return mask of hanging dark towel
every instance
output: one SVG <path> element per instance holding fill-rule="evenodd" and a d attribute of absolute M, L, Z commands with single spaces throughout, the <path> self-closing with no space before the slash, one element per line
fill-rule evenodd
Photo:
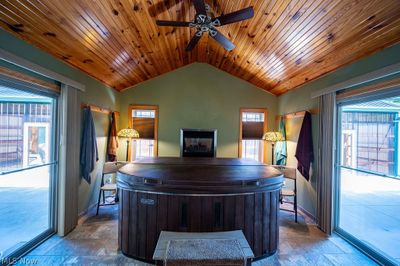
<path fill-rule="evenodd" d="M 305 114 L 300 132 L 296 150 L 295 156 L 298 161 L 298 165 L 297 168 L 302 175 L 309 181 L 310 175 L 309 171 L 311 163 L 314 159 L 313 149 L 312 130 L 312 125 L 311 114 L 306 111 Z"/>
<path fill-rule="evenodd" d="M 110 128 L 108 138 L 107 153 L 108 161 L 116 161 L 117 159 L 118 140 L 117 135 L 116 120 L 115 116 L 115 112 L 112 112 L 111 117 Z"/>
<path fill-rule="evenodd" d="M 98 153 L 95 128 L 92 113 L 90 107 L 83 108 L 83 132 L 81 145 L 80 158 L 81 173 L 83 177 L 90 185 L 91 181 L 90 173 L 95 169 L 95 164 L 98 160 Z"/>

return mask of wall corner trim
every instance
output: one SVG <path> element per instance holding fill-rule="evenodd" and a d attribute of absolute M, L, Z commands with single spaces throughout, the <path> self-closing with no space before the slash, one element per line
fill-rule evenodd
<path fill-rule="evenodd" d="M 400 63 L 395 63 L 397 64 L 390 65 L 386 67 L 370 72 L 356 77 L 343 82 L 338 83 L 334 85 L 316 91 L 311 93 L 311 98 L 316 98 L 322 95 L 353 87 L 359 85 L 389 76 L 395 74 L 400 73 Z"/>
<path fill-rule="evenodd" d="M 46 77 L 57 81 L 69 86 L 71 86 L 81 91 L 85 91 L 85 85 L 76 81 L 65 76 L 43 67 L 32 62 L 0 48 L 0 59 L 30 71 Z"/>

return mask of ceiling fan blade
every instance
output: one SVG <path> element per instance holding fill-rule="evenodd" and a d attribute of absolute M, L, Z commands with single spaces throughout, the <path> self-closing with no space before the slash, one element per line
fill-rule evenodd
<path fill-rule="evenodd" d="M 202 35 L 197 33 L 199 33 L 199 30 L 192 38 L 186 48 L 186 52 L 187 50 L 188 52 L 192 50 L 196 45 L 200 39 Z"/>
<path fill-rule="evenodd" d="M 156 24 L 159 26 L 167 26 L 184 27 L 188 27 L 190 23 L 191 22 L 179 21 L 172 21 L 160 20 L 156 20 Z"/>
<path fill-rule="evenodd" d="M 215 20 L 219 20 L 221 25 L 232 24 L 230 23 L 238 22 L 240 21 L 249 19 L 253 17 L 254 16 L 254 12 L 253 7 L 249 7 L 244 9 L 243 9 L 217 17 Z"/>
<path fill-rule="evenodd" d="M 196 12 L 196 14 L 201 14 L 206 15 L 206 9 L 204 0 L 193 0 L 193 2 Z"/>
<path fill-rule="evenodd" d="M 211 34 L 209 35 L 213 38 L 219 43 L 228 51 L 230 51 L 235 48 L 235 45 L 227 38 L 221 33 L 217 30 L 216 31 L 215 29 L 216 33 L 214 36 Z"/>

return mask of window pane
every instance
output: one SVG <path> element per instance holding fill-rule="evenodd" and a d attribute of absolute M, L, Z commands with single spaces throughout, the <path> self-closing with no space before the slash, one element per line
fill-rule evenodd
<path fill-rule="evenodd" d="M 149 118 L 155 118 L 155 110 L 144 110 L 134 109 L 136 110 L 132 110 L 132 117 Z"/>
<path fill-rule="evenodd" d="M 42 165 L 54 161 L 53 134 L 53 108 L 56 101 L 52 98 L 25 92 L 16 89 L 0 86 L 0 257 L 8 257 L 14 252 L 22 248 L 30 241 L 50 228 L 50 217 L 51 213 L 50 206 L 50 181 L 54 172 L 55 165 Z"/>
<path fill-rule="evenodd" d="M 399 217 L 400 205 L 399 154 L 399 131 L 400 97 L 350 105 L 342 107 L 340 115 L 341 119 L 340 152 L 339 184 L 338 225 L 339 229 L 346 231 L 353 238 L 382 255 L 393 259 L 400 258 L 400 221 Z"/>
<path fill-rule="evenodd" d="M 340 173 L 340 207 L 339 222 L 338 226 L 366 244 L 372 246 L 380 252 L 388 255 L 389 257 L 396 258 L 400 257 L 400 223 L 399 215 L 400 197 L 400 180 L 398 179 L 385 177 L 349 169 L 341 168 Z"/>
<path fill-rule="evenodd" d="M 154 157 L 155 134 L 155 120 L 156 110 L 146 109 L 132 109 L 132 125 L 139 133 L 140 139 L 135 140 L 132 150 L 133 154 L 132 158 L 138 159 L 148 157 Z"/>
<path fill-rule="evenodd" d="M 43 166 L 41 167 L 4 175 L 0 175 L 0 252 L 7 253 L 6 251 L 12 250 L 35 237 L 49 228 L 49 187 L 51 170 L 51 166 Z"/>
<path fill-rule="evenodd" d="M 140 139 L 136 140 L 136 158 L 154 157 L 154 140 L 146 139 Z"/>
<path fill-rule="evenodd" d="M 51 141 L 50 130 L 52 126 L 52 106 L 53 99 L 0 86 L 0 172 L 8 171 L 26 167 L 48 163 L 50 155 L 50 145 Z"/>
<path fill-rule="evenodd" d="M 263 122 L 264 120 L 264 113 L 262 112 L 242 112 L 242 121 L 245 122 Z"/>
<path fill-rule="evenodd" d="M 263 144 L 262 140 L 242 140 L 242 156 L 240 157 L 244 158 L 253 159 L 261 162 L 262 161 L 263 147 L 262 143 Z"/>
<path fill-rule="evenodd" d="M 355 106 L 343 108 L 342 117 L 342 123 L 343 127 L 342 136 L 343 147 L 342 154 L 342 165 L 363 170 L 365 170 L 391 176 L 395 176 L 397 172 L 397 168 L 395 160 L 396 132 L 398 112 L 383 112 L 380 110 L 371 111 L 357 110 Z"/>

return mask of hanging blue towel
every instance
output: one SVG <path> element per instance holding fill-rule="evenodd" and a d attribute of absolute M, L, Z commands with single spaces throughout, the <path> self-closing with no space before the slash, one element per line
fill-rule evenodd
<path fill-rule="evenodd" d="M 80 158 L 81 173 L 83 178 L 90 184 L 91 180 L 90 173 L 95 169 L 95 164 L 98 160 L 98 153 L 95 128 L 92 113 L 90 107 L 86 107 L 83 111 L 83 132 L 81 145 Z"/>
<path fill-rule="evenodd" d="M 312 123 L 311 114 L 306 111 L 305 114 L 300 132 L 295 155 L 298 161 L 298 165 L 297 168 L 302 175 L 308 180 L 310 178 L 309 174 L 309 170 L 311 165 L 311 163 L 314 159 L 313 149 L 312 130 Z"/>
<path fill-rule="evenodd" d="M 276 165 L 286 165 L 287 161 L 287 145 L 286 141 L 279 141 L 279 142 L 276 143 L 275 147 L 275 151 Z M 282 116 L 280 120 L 279 126 L 279 130 L 278 130 L 283 136 L 285 140 L 286 140 L 286 132 L 285 128 L 284 117 Z"/>

